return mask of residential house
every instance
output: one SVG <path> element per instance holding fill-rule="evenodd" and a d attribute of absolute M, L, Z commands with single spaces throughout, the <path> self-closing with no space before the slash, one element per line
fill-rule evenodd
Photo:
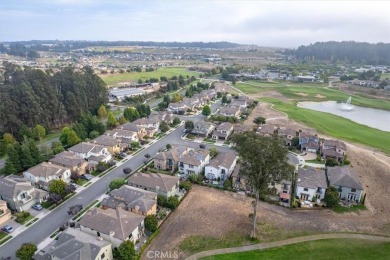
<path fill-rule="evenodd" d="M 197 134 L 195 135 L 201 136 L 208 137 L 212 132 L 215 128 L 215 127 L 216 126 L 211 123 L 201 120 L 200 121 L 196 121 L 194 124 L 194 129 L 192 130 L 192 134 Z"/>
<path fill-rule="evenodd" d="M 228 83 L 224 82 L 214 82 L 216 83 L 212 83 L 214 84 L 214 88 L 216 92 L 220 92 L 223 93 L 228 92 L 228 90 L 230 87 Z"/>
<path fill-rule="evenodd" d="M 196 174 L 196 175 L 200 174 L 203 170 L 206 164 L 208 164 L 210 159 L 210 155 L 209 151 L 205 150 L 191 150 L 187 153 L 181 155 L 178 159 L 178 171 L 182 174 L 188 176 L 192 174 Z"/>
<path fill-rule="evenodd" d="M 112 208 L 110 209 L 115 209 L 119 207 L 125 210 L 138 214 L 146 216 L 147 215 L 153 215 L 157 213 L 157 193 L 148 191 L 127 185 L 124 185 L 118 189 L 114 189 L 110 194 L 110 197 L 104 199 L 101 204 L 103 209 Z"/>
<path fill-rule="evenodd" d="M 88 167 L 88 162 L 87 162 L 79 157 L 74 153 L 66 151 L 65 151 L 58 154 L 53 158 L 48 161 L 51 163 L 60 166 L 68 168 L 73 172 L 80 174 L 85 174 Z"/>
<path fill-rule="evenodd" d="M 113 259 L 111 242 L 99 238 L 94 235 L 90 235 L 82 232 L 79 229 L 69 228 L 62 232 L 61 232 L 56 240 L 46 248 L 38 252 L 33 258 L 35 260 L 111 260 Z"/>
<path fill-rule="evenodd" d="M 73 153 L 77 155 L 78 157 L 89 161 L 98 163 L 99 161 L 108 162 L 112 158 L 111 154 L 108 151 L 107 147 L 105 147 L 101 145 L 84 142 L 82 142 L 68 149 L 68 151 Z"/>
<path fill-rule="evenodd" d="M 303 132 L 299 132 L 299 144 L 301 147 L 301 151 L 305 151 L 315 153 L 319 150 L 320 145 L 319 144 L 319 140 L 318 135 L 311 134 Z"/>
<path fill-rule="evenodd" d="M 232 124 L 228 122 L 225 122 L 221 124 L 213 131 L 212 135 L 212 139 L 219 140 L 217 139 L 227 140 L 230 135 L 232 134 L 233 130 L 233 126 Z"/>
<path fill-rule="evenodd" d="M 138 136 L 136 131 L 131 131 L 123 129 L 117 128 L 116 129 L 110 130 L 105 133 L 108 136 L 110 136 L 117 139 L 122 140 L 122 138 L 129 139 L 132 141 L 136 141 L 137 142 L 139 141 Z"/>
<path fill-rule="evenodd" d="M 298 168 L 298 174 L 296 186 L 296 196 L 305 201 L 311 201 L 314 199 L 324 200 L 325 192 L 328 186 L 326 178 L 325 171 L 321 169 L 317 169 L 312 167 L 305 168 Z"/>
<path fill-rule="evenodd" d="M 219 110 L 219 114 L 226 116 L 233 117 L 238 117 L 240 116 L 242 111 L 241 112 L 241 107 L 239 106 L 228 105 L 223 107 Z"/>
<path fill-rule="evenodd" d="M 154 165 L 155 168 L 161 170 L 173 171 L 177 168 L 178 160 L 178 159 L 181 155 L 186 154 L 189 152 L 189 148 L 182 146 L 178 146 L 180 147 L 172 147 L 170 150 L 156 154 L 153 159 Z"/>
<path fill-rule="evenodd" d="M 163 121 L 167 123 L 168 124 L 172 124 L 174 118 L 172 113 L 163 111 L 159 111 L 157 115 L 153 115 L 150 117 L 154 117 L 156 118 L 161 122 Z"/>
<path fill-rule="evenodd" d="M 90 141 L 90 143 L 95 144 L 97 144 L 106 147 L 108 151 L 111 155 L 119 154 L 121 151 L 120 144 L 119 146 L 120 142 L 118 139 L 106 135 L 102 135 Z"/>
<path fill-rule="evenodd" d="M 283 141 L 286 146 L 292 146 L 292 141 L 294 137 L 297 137 L 297 131 L 293 129 L 289 128 L 279 128 L 277 131 L 279 136 L 281 137 Z"/>
<path fill-rule="evenodd" d="M 251 193 L 252 192 L 252 188 L 248 185 L 246 177 L 241 175 L 240 172 L 240 164 L 237 164 L 233 171 L 232 176 L 232 181 L 233 189 L 237 190 L 241 190 L 247 192 L 247 193 Z"/>
<path fill-rule="evenodd" d="M 144 222 L 145 216 L 122 209 L 119 207 L 115 209 L 109 208 L 105 210 L 98 208 L 94 208 L 88 211 L 79 221 L 80 229 L 83 232 L 90 235 L 100 237 L 104 240 L 110 242 L 113 247 L 119 247 L 122 242 L 129 240 L 135 243 L 144 233 Z"/>
<path fill-rule="evenodd" d="M 165 175 L 167 174 L 151 173 L 143 173 L 139 172 L 132 175 L 128 180 L 128 185 L 143 189 L 148 191 L 152 191 L 158 193 L 156 194 L 162 195 L 167 197 L 174 196 L 178 193 L 179 187 L 179 178 L 175 176 Z"/>
<path fill-rule="evenodd" d="M 278 199 L 280 202 L 287 203 L 289 204 L 291 200 L 291 194 L 292 182 L 289 180 L 282 180 L 279 182 L 271 182 L 271 184 L 269 186 L 270 189 L 274 191 L 274 193 L 278 195 Z"/>
<path fill-rule="evenodd" d="M 214 158 L 205 166 L 205 176 L 210 180 L 222 180 L 224 181 L 229 178 L 233 171 L 236 164 L 237 158 L 236 154 L 232 152 L 228 152 L 224 153 L 221 152 Z"/>
<path fill-rule="evenodd" d="M 196 97 L 191 97 L 193 98 L 183 98 L 182 102 L 187 105 L 190 109 L 194 110 L 201 107 L 204 103 L 203 101 Z"/>
<path fill-rule="evenodd" d="M 256 129 L 256 134 L 258 134 L 264 136 L 271 136 L 277 131 L 277 127 L 273 125 L 268 125 L 267 124 L 259 126 L 257 130 Z"/>
<path fill-rule="evenodd" d="M 9 210 L 7 206 L 7 202 L 3 200 L 0 200 L 0 225 L 4 224 L 6 222 L 11 219 L 12 215 L 11 216 L 11 211 Z"/>
<path fill-rule="evenodd" d="M 247 125 L 241 124 L 237 124 L 233 126 L 234 133 L 238 133 L 251 132 L 253 131 L 253 128 Z"/>
<path fill-rule="evenodd" d="M 330 158 L 334 159 L 339 162 L 343 161 L 345 156 L 347 153 L 347 149 L 345 143 L 339 140 L 324 140 L 324 141 L 321 146 L 320 153 L 321 151 L 321 155 L 325 160 L 329 158 Z"/>
<path fill-rule="evenodd" d="M 0 200 L 5 200 L 8 204 L 8 206 L 11 210 L 21 212 L 30 209 L 32 205 L 43 202 L 47 199 L 49 195 L 46 191 L 33 187 L 31 183 L 24 178 L 14 175 L 10 175 L 0 179 Z"/>
<path fill-rule="evenodd" d="M 186 104 L 182 102 L 178 103 L 170 103 L 168 106 L 167 110 L 177 114 L 184 114 L 190 107 Z"/>
<path fill-rule="evenodd" d="M 49 185 L 52 180 L 62 180 L 67 183 L 70 183 L 71 172 L 69 168 L 64 167 L 53 164 L 49 162 L 43 162 L 27 170 L 23 173 L 24 177 L 29 181 L 35 186 L 41 189 L 48 191 L 49 189 Z"/>
<path fill-rule="evenodd" d="M 148 135 L 147 134 L 147 132 L 145 128 L 144 127 L 138 126 L 136 124 L 128 122 L 116 128 L 119 129 L 130 131 L 137 133 L 137 137 L 139 140 L 143 140 L 144 136 Z"/>
<path fill-rule="evenodd" d="M 361 202 L 362 198 L 363 191 L 363 187 L 358 175 L 354 169 L 348 166 L 344 166 L 340 167 L 327 167 L 327 175 L 329 186 L 332 186 L 338 189 L 340 199 L 346 200 L 350 201 Z"/>
<path fill-rule="evenodd" d="M 245 109 L 249 106 L 251 102 L 249 98 L 247 98 L 244 96 L 240 96 L 237 98 L 233 98 L 230 104 L 230 106 L 235 106 Z"/>
<path fill-rule="evenodd" d="M 146 132 L 146 135 L 149 137 L 153 137 L 155 133 L 156 133 L 160 130 L 159 129 L 160 122 L 158 118 L 140 118 L 134 121 L 133 120 L 133 124 L 137 125 L 137 127 L 141 127 L 145 128 Z"/>

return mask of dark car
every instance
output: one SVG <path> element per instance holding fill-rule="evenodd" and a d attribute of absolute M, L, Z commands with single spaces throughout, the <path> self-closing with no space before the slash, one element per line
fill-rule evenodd
<path fill-rule="evenodd" d="M 128 168 L 124 168 L 123 170 L 124 174 L 130 174 L 132 171 L 132 169 L 127 167 Z"/>
<path fill-rule="evenodd" d="M 14 230 L 12 226 L 8 225 L 6 225 L 6 226 L 2 228 L 2 232 L 3 231 L 7 233 L 12 233 Z"/>
<path fill-rule="evenodd" d="M 88 181 L 92 179 L 94 177 L 92 175 L 88 174 L 85 174 L 81 175 L 81 178 Z"/>
<path fill-rule="evenodd" d="M 31 207 L 34 209 L 39 211 L 43 209 L 42 205 L 38 203 L 36 204 L 35 204 Z"/>
<path fill-rule="evenodd" d="M 148 158 L 152 157 L 148 154 L 143 155 L 147 158 Z"/>
<path fill-rule="evenodd" d="M 206 146 L 204 144 L 200 144 L 199 146 L 201 149 L 205 149 Z"/>

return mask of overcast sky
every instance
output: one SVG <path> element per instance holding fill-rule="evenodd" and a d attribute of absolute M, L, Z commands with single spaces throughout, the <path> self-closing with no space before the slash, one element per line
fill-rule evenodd
<path fill-rule="evenodd" d="M 229 0 L 221 1 L 199 0 L 145 0 L 141 1 L 99 0 L 0 0 L 0 41 L 35 40 L 120 40 L 169 41 L 226 41 L 264 46 L 291 47 L 322 41 L 337 40 L 335 41 L 349 40 L 371 42 L 390 42 L 390 2 L 386 1 L 291 1 L 249 1 Z"/>

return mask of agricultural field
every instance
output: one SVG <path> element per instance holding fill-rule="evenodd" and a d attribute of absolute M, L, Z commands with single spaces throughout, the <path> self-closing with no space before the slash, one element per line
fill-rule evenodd
<path fill-rule="evenodd" d="M 303 123 L 318 130 L 318 132 L 341 139 L 373 147 L 382 151 L 390 155 L 390 148 L 387 141 L 390 140 L 390 133 L 365 126 L 344 118 L 331 114 L 297 107 L 295 103 L 284 102 L 278 99 L 268 97 L 264 97 L 259 100 L 274 104 L 275 109 L 287 114 L 289 118 L 295 121 Z"/>
<path fill-rule="evenodd" d="M 389 259 L 390 246 L 389 242 L 354 239 L 328 239 L 324 240 L 305 242 L 269 249 L 219 255 L 202 258 L 204 260 L 222 260 L 239 259 L 243 260 L 262 259 L 315 259 L 319 260 L 326 259 L 354 259 L 358 260 L 369 259 Z"/>
<path fill-rule="evenodd" d="M 175 76 L 179 76 L 181 75 L 185 77 L 188 75 L 189 77 L 193 76 L 198 77 L 200 73 L 195 71 L 190 71 L 183 67 L 166 67 L 150 72 L 125 72 L 121 74 L 113 74 L 99 75 L 107 85 L 114 85 L 123 82 L 136 82 L 140 79 L 144 81 L 151 78 L 157 78 L 159 79 L 162 75 L 169 78 Z"/>

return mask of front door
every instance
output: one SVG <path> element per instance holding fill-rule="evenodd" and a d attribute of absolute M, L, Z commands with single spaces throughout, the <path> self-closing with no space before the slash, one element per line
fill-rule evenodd
<path fill-rule="evenodd" d="M 356 199 L 356 194 L 353 194 L 349 193 L 347 197 L 348 200 L 355 201 Z"/>

